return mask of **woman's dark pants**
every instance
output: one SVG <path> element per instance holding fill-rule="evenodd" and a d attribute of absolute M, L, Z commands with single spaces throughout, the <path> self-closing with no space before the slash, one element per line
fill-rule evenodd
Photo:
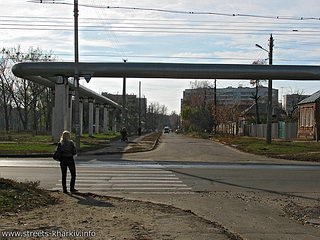
<path fill-rule="evenodd" d="M 67 173 L 67 169 L 68 167 L 71 175 L 70 186 L 70 191 L 74 189 L 75 189 L 76 171 L 75 163 L 73 157 L 63 157 L 60 163 L 60 165 L 62 176 L 62 186 L 64 191 L 67 191 L 66 181 Z"/>

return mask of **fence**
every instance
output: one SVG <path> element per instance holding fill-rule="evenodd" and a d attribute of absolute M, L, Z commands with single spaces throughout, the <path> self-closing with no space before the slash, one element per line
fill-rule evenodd
<path fill-rule="evenodd" d="M 272 138 L 277 139 L 275 138 L 288 139 L 297 138 L 297 123 L 277 122 L 279 123 L 272 123 L 272 129 L 271 134 Z M 259 124 L 257 125 L 254 124 L 250 125 L 246 125 L 244 128 L 244 136 L 261 137 L 266 137 L 267 128 L 267 124 Z"/>
<path fill-rule="evenodd" d="M 266 136 L 267 128 L 267 124 L 255 124 L 247 125 L 237 124 L 233 122 L 230 122 L 225 124 L 221 124 L 217 127 L 218 132 L 234 135 L 241 135 L 255 137 L 260 137 L 265 138 Z M 297 123 L 277 122 L 279 123 L 272 123 L 272 127 L 271 136 L 274 139 L 280 138 L 283 139 L 288 139 L 297 138 Z"/>

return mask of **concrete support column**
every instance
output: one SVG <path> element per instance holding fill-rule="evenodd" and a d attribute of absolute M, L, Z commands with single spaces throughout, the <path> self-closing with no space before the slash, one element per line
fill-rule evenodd
<path fill-rule="evenodd" d="M 118 128 L 117 130 L 117 122 L 116 113 L 116 109 L 113 109 L 113 125 L 112 123 L 113 131 L 116 132 L 117 132 Z"/>
<path fill-rule="evenodd" d="M 100 104 L 96 104 L 95 120 L 95 133 L 98 134 L 99 134 L 99 130 L 100 126 L 99 127 L 100 123 L 99 121 L 100 115 Z"/>
<path fill-rule="evenodd" d="M 93 99 L 89 99 L 88 102 L 89 100 L 89 121 L 88 132 L 89 136 L 92 136 L 93 134 L 93 123 L 94 125 L 93 118 Z"/>
<path fill-rule="evenodd" d="M 79 112 L 80 124 L 79 122 L 80 126 L 80 136 L 82 136 L 83 132 L 83 100 L 81 97 L 79 100 Z"/>
<path fill-rule="evenodd" d="M 108 133 L 109 129 L 109 109 L 107 105 L 104 105 L 103 112 L 103 133 L 106 134 Z"/>
<path fill-rule="evenodd" d="M 55 85 L 55 90 L 53 114 L 52 136 L 54 141 L 54 142 L 58 142 L 60 139 L 62 132 L 67 129 L 68 115 L 68 93 L 69 88 L 67 84 L 66 85 L 67 80 L 66 78 L 60 77 Z"/>
<path fill-rule="evenodd" d="M 68 113 L 67 117 L 68 117 L 67 125 L 66 129 L 71 132 L 72 130 L 72 108 L 73 110 L 72 105 L 73 107 L 72 102 L 72 98 L 73 92 L 70 88 L 69 90 L 68 99 L 68 109 L 67 113 Z"/>

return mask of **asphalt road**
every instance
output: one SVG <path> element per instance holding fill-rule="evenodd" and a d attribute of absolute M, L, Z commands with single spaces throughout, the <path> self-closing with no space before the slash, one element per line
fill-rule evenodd
<path fill-rule="evenodd" d="M 92 155 L 80 156 L 77 160 L 78 171 L 77 180 L 77 188 L 82 191 L 101 192 L 105 194 L 171 204 L 184 209 L 189 209 L 198 215 L 212 221 L 217 221 L 230 230 L 239 234 L 245 239 L 320 239 L 320 229 L 309 225 L 303 225 L 284 215 L 283 207 L 291 201 L 307 205 L 319 205 L 320 173 L 320 165 L 315 163 L 307 163 L 269 158 L 244 153 L 211 141 L 185 137 L 174 134 L 164 134 L 157 149 L 150 152 L 120 155 Z M 60 172 L 58 164 L 50 159 L 0 159 L 0 176 L 22 180 L 39 180 L 42 187 L 50 189 L 60 189 Z"/>

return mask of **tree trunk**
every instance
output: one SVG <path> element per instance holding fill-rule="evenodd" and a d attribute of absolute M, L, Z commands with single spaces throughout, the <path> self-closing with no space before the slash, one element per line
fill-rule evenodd
<path fill-rule="evenodd" d="M 5 128 L 6 132 L 8 132 L 10 128 L 9 127 L 9 114 L 8 114 L 7 95 L 5 87 L 5 84 L 3 80 L 3 76 L 0 76 L 1 82 L 2 91 L 2 95 L 4 110 L 5 124 Z"/>

